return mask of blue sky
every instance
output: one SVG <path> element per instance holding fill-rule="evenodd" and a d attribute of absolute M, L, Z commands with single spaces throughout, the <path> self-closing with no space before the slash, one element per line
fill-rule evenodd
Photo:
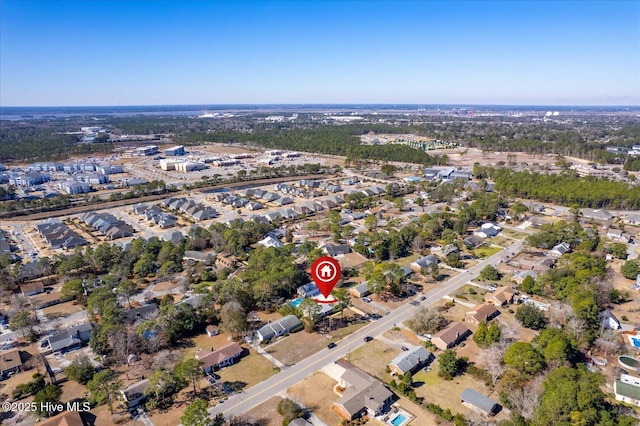
<path fill-rule="evenodd" d="M 185 1 L 55 1 L 1 0 L 0 5 L 0 104 L 4 106 L 288 103 L 404 103 L 610 105 L 640 105 L 640 1 L 443 1 Z"/>

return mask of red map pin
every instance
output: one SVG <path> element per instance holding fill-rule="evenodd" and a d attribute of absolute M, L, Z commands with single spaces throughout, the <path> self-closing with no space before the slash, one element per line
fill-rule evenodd
<path fill-rule="evenodd" d="M 311 268 L 311 274 L 314 281 L 325 298 L 328 298 L 331 292 L 340 279 L 341 277 L 341 267 L 337 260 L 327 256 L 322 256 L 314 262 Z"/>

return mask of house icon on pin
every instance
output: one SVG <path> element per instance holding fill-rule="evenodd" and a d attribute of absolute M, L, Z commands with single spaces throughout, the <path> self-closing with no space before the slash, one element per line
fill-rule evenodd
<path fill-rule="evenodd" d="M 322 278 L 331 278 L 333 274 L 333 270 L 330 265 L 326 265 L 320 269 L 320 274 Z"/>

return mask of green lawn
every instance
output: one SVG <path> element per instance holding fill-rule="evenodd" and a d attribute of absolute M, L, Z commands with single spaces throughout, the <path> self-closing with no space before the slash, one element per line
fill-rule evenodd
<path fill-rule="evenodd" d="M 484 258 L 489 257 L 501 251 L 502 249 L 501 247 L 491 246 L 482 246 L 473 250 L 472 249 L 472 253 L 479 258 Z"/>
<path fill-rule="evenodd" d="M 274 366 L 271 362 L 261 355 L 250 349 L 250 354 L 240 359 L 236 364 L 222 369 L 216 372 L 220 377 L 222 381 L 231 382 L 242 382 L 246 383 L 246 387 L 250 387 L 265 380 L 273 375 L 278 373 L 280 369 Z"/>
<path fill-rule="evenodd" d="M 484 299 L 483 295 L 487 292 L 475 286 L 470 284 L 466 284 L 454 293 L 450 294 L 450 296 L 456 299 L 460 299 L 472 303 L 483 303 Z"/>
<path fill-rule="evenodd" d="M 522 232 L 517 231 L 510 229 L 503 229 L 500 234 L 503 234 L 509 237 L 520 239 L 526 238 L 529 234 Z"/>

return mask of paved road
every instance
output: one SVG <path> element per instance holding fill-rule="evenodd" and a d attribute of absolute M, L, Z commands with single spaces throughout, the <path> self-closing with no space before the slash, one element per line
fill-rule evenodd
<path fill-rule="evenodd" d="M 239 394 L 233 396 L 223 403 L 209 409 L 209 413 L 213 416 L 221 412 L 226 416 L 241 415 L 273 396 L 287 389 L 291 386 L 317 371 L 325 365 L 336 361 L 362 345 L 364 336 L 376 336 L 381 334 L 392 327 L 394 323 L 400 323 L 408 319 L 414 314 L 417 307 L 409 304 L 405 304 L 382 318 L 369 324 L 346 338 L 338 342 L 338 346 L 333 349 L 324 349 L 301 361 L 297 364 L 283 369 L 277 374 Z M 480 262 L 467 271 L 449 280 L 443 284 L 425 294 L 426 298 L 419 306 L 431 305 L 446 295 L 456 290 L 472 279 L 476 277 L 484 267 L 490 264 L 495 265 L 501 260 L 505 260 L 521 250 L 523 241 L 518 241 L 500 252 Z"/>

